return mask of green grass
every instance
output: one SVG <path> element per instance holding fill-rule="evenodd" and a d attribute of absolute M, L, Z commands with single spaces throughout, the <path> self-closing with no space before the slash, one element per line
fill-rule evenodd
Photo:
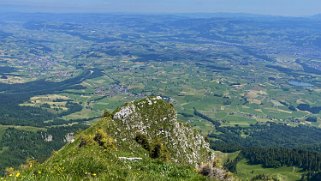
<path fill-rule="evenodd" d="M 224 153 L 219 151 L 215 151 L 215 155 L 218 161 L 218 163 L 222 166 L 227 162 L 230 160 L 233 160 L 237 158 L 240 153 L 240 151 L 235 152 L 231 153 Z"/>
<path fill-rule="evenodd" d="M 5 179 L 12 180 L 84 180 L 159 180 L 161 181 L 170 180 L 178 181 L 183 180 L 208 180 L 208 178 L 199 174 L 194 164 L 189 163 L 186 159 L 189 155 L 177 155 L 176 152 L 183 148 L 170 147 L 165 138 L 159 137 L 151 137 L 161 128 L 173 135 L 173 127 L 177 125 L 172 121 L 157 121 L 165 117 L 169 120 L 174 119 L 174 109 L 172 105 L 162 100 L 150 99 L 154 104 L 149 105 L 146 99 L 127 104 L 135 105 L 137 111 L 136 114 L 140 114 L 144 119 L 142 120 L 133 116 L 130 123 L 135 124 L 135 121 L 148 124 L 146 120 L 150 121 L 147 135 L 151 135 L 147 142 L 149 146 L 147 149 L 137 142 L 135 135 L 135 127 L 131 130 L 124 125 L 122 120 L 113 120 L 111 115 L 107 116 L 96 122 L 89 128 L 85 130 L 76 136 L 76 141 L 66 145 L 60 150 L 56 152 L 47 160 L 44 163 L 31 167 L 26 164 L 21 170 L 13 171 Z M 183 153 L 187 154 L 190 150 L 191 154 L 198 153 L 197 163 L 206 162 L 209 154 L 208 150 L 202 147 L 198 150 L 194 150 L 192 146 L 191 148 Z M 186 131 L 185 136 L 194 140 L 194 136 L 197 132 L 183 123 L 179 123 L 180 128 Z M 151 156 L 153 146 L 159 144 L 164 145 L 156 158 Z M 132 161 L 122 160 L 118 157 L 138 157 L 142 160 Z M 175 142 L 174 137 L 171 142 Z"/>
<path fill-rule="evenodd" d="M 296 167 L 291 167 L 271 168 L 263 168 L 262 165 L 250 165 L 248 164 L 246 159 L 242 159 L 237 165 L 237 173 L 236 175 L 243 180 L 249 180 L 257 175 L 263 174 L 271 176 L 275 176 L 283 181 L 295 181 L 300 179 L 302 173 L 300 169 Z"/>

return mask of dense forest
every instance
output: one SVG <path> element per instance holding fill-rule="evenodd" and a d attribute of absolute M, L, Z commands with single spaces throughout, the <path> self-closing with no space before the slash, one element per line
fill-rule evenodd
<path fill-rule="evenodd" d="M 59 150 L 66 142 L 66 138 L 65 136 L 69 133 L 73 133 L 84 129 L 89 127 L 85 125 L 79 124 L 78 125 L 68 126 L 53 127 L 43 131 L 28 131 L 12 128 L 8 128 L 3 134 L 1 139 L 0 146 L 1 151 L 0 158 L 1 161 L 0 166 L 1 174 L 3 174 L 4 168 L 14 166 L 18 166 L 26 160 L 31 158 L 40 162 L 43 161 L 51 155 L 54 150 Z M 52 140 L 48 139 L 50 136 Z"/>
<path fill-rule="evenodd" d="M 254 164 L 261 164 L 265 167 L 270 168 L 276 168 L 284 166 L 294 166 L 299 167 L 305 170 L 312 171 L 321 171 L 321 153 L 319 152 L 307 151 L 298 149 L 276 148 L 248 148 L 242 150 L 242 155 L 249 160 L 249 163 Z"/>
<path fill-rule="evenodd" d="M 102 75 L 102 72 L 98 69 L 94 69 L 90 70 L 85 70 L 79 76 L 59 82 L 50 82 L 42 80 L 18 84 L 6 84 L 0 83 L 1 100 L 0 101 L 0 124 L 10 127 L 2 130 L 0 140 L 0 170 L 2 175 L 6 167 L 17 167 L 28 159 L 33 159 L 40 162 L 43 161 L 51 155 L 53 151 L 61 148 L 66 142 L 65 136 L 69 133 L 73 133 L 87 128 L 86 122 L 96 118 L 71 120 L 67 120 L 60 118 L 62 117 L 82 110 L 82 104 L 71 100 L 66 100 L 66 111 L 54 113 L 49 110 L 50 106 L 45 104 L 39 107 L 25 106 L 19 106 L 34 96 L 47 94 L 51 94 L 63 91 L 67 89 L 83 89 L 79 85 L 83 80 L 94 78 Z M 9 73 L 15 69 L 8 67 L 0 67 L 0 73 Z M 17 124 L 19 126 L 30 126 L 35 127 L 30 129 L 16 128 Z M 67 126 L 68 123 L 72 123 L 71 126 Z"/>
<path fill-rule="evenodd" d="M 303 148 L 308 151 L 314 151 L 321 152 L 321 146 L 320 142 L 321 138 L 321 129 L 302 125 L 294 127 L 288 126 L 284 124 L 279 124 L 270 122 L 265 124 L 255 124 L 248 127 L 216 127 L 216 132 L 209 134 L 209 138 L 215 138 L 217 141 L 212 141 L 212 145 L 213 149 L 218 150 L 225 152 L 233 152 L 239 150 L 243 148 L 258 147 L 270 147 L 293 148 Z"/>
<path fill-rule="evenodd" d="M 209 134 L 209 138 L 214 138 L 215 141 L 211 141 L 211 145 L 213 149 L 225 152 L 230 152 L 241 151 L 239 155 L 236 159 L 228 161 L 225 165 L 227 169 L 233 172 L 236 172 L 236 165 L 242 158 L 246 158 L 250 164 L 262 164 L 263 167 L 272 168 L 276 168 L 284 166 L 295 166 L 307 171 L 307 174 L 303 175 L 304 179 L 302 180 L 314 180 L 321 177 L 317 174 L 321 171 L 321 145 L 319 140 L 321 139 L 321 129 L 305 126 L 300 126 L 292 127 L 284 124 L 270 123 L 265 124 L 256 124 L 249 127 L 222 127 L 216 126 L 216 133 Z"/>

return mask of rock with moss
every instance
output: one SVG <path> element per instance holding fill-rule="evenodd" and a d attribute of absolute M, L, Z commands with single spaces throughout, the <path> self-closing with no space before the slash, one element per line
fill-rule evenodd
<path fill-rule="evenodd" d="M 153 144 L 163 149 L 168 151 L 167 158 L 177 163 L 189 164 L 197 166 L 205 162 L 210 162 L 214 157 L 209 147 L 209 145 L 201 134 L 190 126 L 184 123 L 177 121 L 176 112 L 172 104 L 168 103 L 158 96 L 159 97 L 150 97 L 141 100 L 128 103 L 115 111 L 113 115 L 113 121 L 117 123 L 116 135 L 118 135 L 120 141 L 129 139 L 133 140 L 138 137 L 145 137 L 144 147 L 149 147 Z"/>

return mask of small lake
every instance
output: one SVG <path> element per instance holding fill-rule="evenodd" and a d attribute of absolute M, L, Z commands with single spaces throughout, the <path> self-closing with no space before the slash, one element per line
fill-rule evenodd
<path fill-rule="evenodd" d="M 312 87 L 315 86 L 309 83 L 296 81 L 289 81 L 288 83 L 291 85 L 301 87 Z"/>

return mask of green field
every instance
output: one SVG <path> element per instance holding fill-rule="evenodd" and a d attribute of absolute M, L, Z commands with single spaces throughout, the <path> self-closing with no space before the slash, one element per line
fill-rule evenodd
<path fill-rule="evenodd" d="M 61 128 L 67 126 L 62 133 L 67 134 L 84 127 L 99 119 L 105 110 L 112 111 L 124 103 L 153 95 L 159 95 L 174 105 L 180 120 L 189 123 L 201 131 L 206 136 L 224 134 L 219 128 L 245 128 L 230 137 L 233 139 L 251 137 L 251 132 L 247 134 L 246 129 L 250 130 L 253 125 L 259 124 L 264 128 L 269 127 L 271 122 L 290 127 L 321 128 L 321 76 L 320 25 L 319 20 L 304 18 L 232 17 L 195 18 L 180 15 L 158 16 L 115 15 L 111 14 L 91 15 L 54 15 L 52 20 L 45 20 L 40 14 L 29 14 L 25 16 L 4 16 L 0 16 L 0 141 L 7 132 L 18 135 L 37 134 L 37 138 L 29 136 L 27 142 L 44 141 L 44 132 L 51 128 Z M 61 147 L 65 143 L 63 134 L 55 148 Z M 19 159 L 19 164 L 31 155 L 23 154 Z M 298 138 L 299 142 L 307 138 L 304 134 L 300 134 L 304 139 Z M 277 146 L 287 145 L 280 140 Z M 0 144 L 0 151 L 8 147 Z M 260 140 L 266 142 L 267 138 L 260 136 Z M 9 132 L 9 127 L 19 131 Z M 314 133 L 313 144 L 318 136 Z M 293 172 L 284 168 L 282 172 Z M 14 165 L 18 167 L 18 160 Z M 245 171 L 239 171 L 246 175 Z"/>
<path fill-rule="evenodd" d="M 249 165 L 246 160 L 247 159 L 242 159 L 237 165 L 237 173 L 236 175 L 243 180 L 250 180 L 257 175 L 262 175 L 262 174 L 273 177 L 277 178 L 281 181 L 293 181 L 300 180 L 301 176 L 302 173 L 300 169 L 296 167 L 291 167 L 271 168 L 264 168 L 260 165 Z"/>

